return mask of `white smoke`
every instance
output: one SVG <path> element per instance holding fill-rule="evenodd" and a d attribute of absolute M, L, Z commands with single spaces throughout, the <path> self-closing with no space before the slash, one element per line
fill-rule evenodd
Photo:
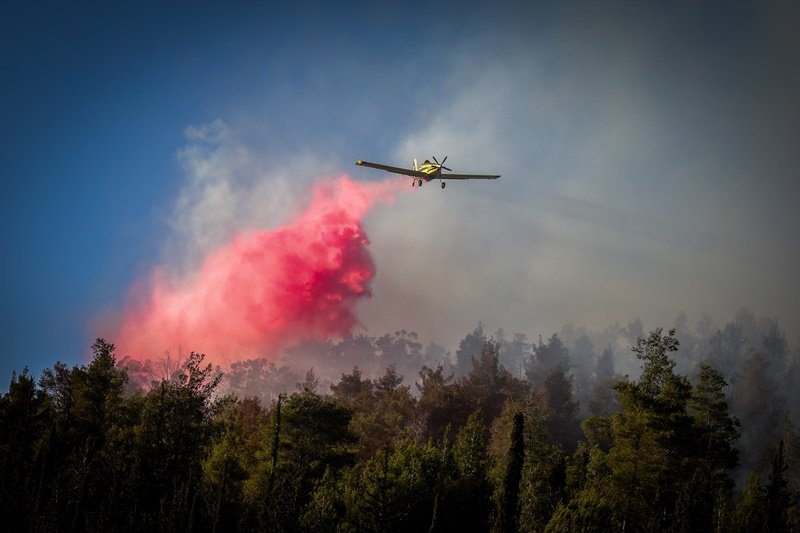
<path fill-rule="evenodd" d="M 303 202 L 302 195 L 308 191 L 312 182 L 317 179 L 337 175 L 335 165 L 323 161 L 311 153 L 296 152 L 283 155 L 274 155 L 266 148 L 253 149 L 248 143 L 237 136 L 237 132 L 220 119 L 209 123 L 187 127 L 185 133 L 187 144 L 178 154 L 184 173 L 184 180 L 168 223 L 173 233 L 165 240 L 165 263 L 181 272 L 191 269 L 210 251 L 229 241 L 234 234 L 244 229 L 261 229 L 273 227 L 286 220 Z"/>

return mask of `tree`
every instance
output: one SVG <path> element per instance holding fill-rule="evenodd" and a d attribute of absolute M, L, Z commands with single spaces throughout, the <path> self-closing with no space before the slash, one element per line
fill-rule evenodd
<path fill-rule="evenodd" d="M 525 383 L 515 378 L 504 368 L 500 366 L 499 361 L 500 344 L 492 340 L 485 342 L 478 357 L 472 357 L 472 367 L 468 374 L 463 378 L 458 389 L 460 403 L 472 411 L 480 409 L 484 417 L 484 422 L 487 428 L 500 412 L 506 400 L 511 399 L 520 399 L 529 391 Z"/>
<path fill-rule="evenodd" d="M 348 428 L 353 414 L 351 409 L 338 403 L 331 398 L 320 396 L 308 390 L 293 393 L 281 408 L 280 434 L 275 437 L 280 439 L 280 454 L 274 468 L 269 473 L 275 483 L 261 517 L 262 527 L 287 530 L 298 530 L 304 507 L 309 504 L 314 487 L 323 477 L 329 468 L 334 473 L 356 461 L 353 445 L 356 440 Z"/>
<path fill-rule="evenodd" d="M 511 435 L 511 444 L 508 454 L 504 479 L 502 496 L 499 515 L 500 531 L 504 533 L 516 533 L 519 517 L 519 494 L 525 455 L 524 430 L 524 414 L 516 413 L 513 419 L 513 427 Z"/>
<path fill-rule="evenodd" d="M 788 530 L 788 520 L 787 511 L 793 502 L 789 492 L 785 475 L 787 468 L 784 455 L 784 441 L 780 440 L 773 458 L 771 471 L 767 483 L 762 489 L 765 505 L 765 517 L 764 530 L 769 532 L 780 533 Z"/>
<path fill-rule="evenodd" d="M 266 513 L 265 508 L 271 493 L 270 486 L 270 476 L 275 470 L 280 437 L 276 433 L 276 423 L 271 426 L 267 410 L 262 407 L 258 398 L 245 398 L 237 401 L 235 409 L 234 426 L 241 439 L 241 443 L 236 442 L 236 455 L 237 461 L 246 474 L 240 483 L 238 479 L 231 480 L 233 486 L 241 487 L 241 511 L 238 524 L 239 530 L 250 531 L 258 529 L 260 521 Z M 273 423 L 278 421 L 273 409 Z M 220 422 L 215 421 L 218 427 Z M 220 439 L 217 433 L 216 439 Z"/>
<path fill-rule="evenodd" d="M 548 408 L 542 392 L 534 390 L 523 401 L 507 401 L 503 410 L 492 425 L 489 451 L 491 459 L 489 477 L 494 486 L 494 500 L 499 514 L 504 505 L 509 510 L 506 493 L 510 465 L 515 456 L 509 451 L 515 449 L 514 440 L 515 416 L 522 413 L 524 421 L 523 430 L 524 456 L 518 490 L 519 512 L 518 524 L 520 531 L 539 531 L 543 530 L 563 496 L 565 487 L 565 469 L 564 456 L 558 446 L 551 444 L 547 431 Z M 498 521 L 499 528 L 502 520 Z"/>
<path fill-rule="evenodd" d="M 436 506 L 437 495 L 442 489 L 441 475 L 447 475 L 453 465 L 445 438 L 436 444 L 432 441 L 422 444 L 406 440 L 399 441 L 392 450 L 386 449 L 375 457 L 356 466 L 351 477 L 351 486 L 344 491 L 346 500 L 347 518 L 341 526 L 346 530 L 399 532 L 404 531 L 430 531 L 433 523 L 435 529 L 437 513 Z"/>
<path fill-rule="evenodd" d="M 504 367 L 516 378 L 524 378 L 525 374 L 525 363 L 530 354 L 531 344 L 525 334 L 518 333 L 514 333 L 512 340 L 509 341 L 503 340 L 498 336 L 502 329 L 495 335 L 500 345 L 500 364 Z"/>
<path fill-rule="evenodd" d="M 315 485 L 308 504 L 304 508 L 299 523 L 300 531 L 331 532 L 354 530 L 353 517 L 348 515 L 348 508 L 356 482 L 354 481 L 355 473 L 350 468 L 336 474 L 330 469 L 326 469 L 322 477 Z"/>
<path fill-rule="evenodd" d="M 737 378 L 737 369 L 739 365 L 744 345 L 746 341 L 743 334 L 741 326 L 734 323 L 728 323 L 723 330 L 717 330 L 712 336 L 709 341 L 707 361 L 721 372 L 729 382 L 735 383 Z"/>
<path fill-rule="evenodd" d="M 795 349 L 791 355 L 784 373 L 782 377 L 782 388 L 785 392 L 787 397 L 787 404 L 790 418 L 794 424 L 800 424 L 800 389 L 796 385 L 800 380 L 800 349 Z"/>
<path fill-rule="evenodd" d="M 666 526 L 665 520 L 675 511 L 679 488 L 690 479 L 693 472 L 691 459 L 697 446 L 693 431 L 693 419 L 685 412 L 692 389 L 687 379 L 672 372 L 675 364 L 668 355 L 679 348 L 672 329 L 665 337 L 659 327 L 645 338 L 638 339 L 632 351 L 643 361 L 642 375 L 637 382 L 624 380 L 615 385 L 623 411 L 611 415 L 612 438 L 613 444 L 608 453 L 608 465 L 611 470 L 606 498 L 614 510 L 617 521 L 637 530 L 660 530 Z"/>
<path fill-rule="evenodd" d="M 459 376 L 465 375 L 471 367 L 472 359 L 480 354 L 486 341 L 483 324 L 479 323 L 477 327 L 463 339 L 460 341 L 459 346 L 456 352 L 456 371 Z"/>
<path fill-rule="evenodd" d="M 638 342 L 638 340 L 645 337 L 644 325 L 641 319 L 637 318 L 632 321 L 633 322 L 628 323 L 627 327 L 624 331 L 624 333 L 631 342 L 634 343 Z"/>
<path fill-rule="evenodd" d="M 732 513 L 730 521 L 731 530 L 735 532 L 747 533 L 763 531 L 762 526 L 765 516 L 765 512 L 762 498 L 759 491 L 758 478 L 752 471 L 749 476 L 746 484 Z"/>
<path fill-rule="evenodd" d="M 412 331 L 400 330 L 391 335 L 387 334 L 377 338 L 374 342 L 383 365 L 400 369 L 400 374 L 412 374 L 418 370 L 422 363 L 422 344 L 418 342 L 418 334 Z"/>
<path fill-rule="evenodd" d="M 602 354 L 598 357 L 594 370 L 594 378 L 596 383 L 600 383 L 612 380 L 616 375 L 614 364 L 614 353 L 613 348 L 609 345 L 603 350 Z"/>
<path fill-rule="evenodd" d="M 572 389 L 574 398 L 578 401 L 578 407 L 586 406 L 590 400 L 593 387 L 593 373 L 595 362 L 594 344 L 590 339 L 587 333 L 582 332 L 574 339 L 572 347 L 570 351 L 570 360 L 573 365 L 571 369 L 562 367 L 564 372 L 570 371 L 570 377 L 572 381 Z"/>
<path fill-rule="evenodd" d="M 341 402 L 349 405 L 354 403 L 359 399 L 368 399 L 372 396 L 373 384 L 369 379 L 362 379 L 362 372 L 358 366 L 354 366 L 350 374 L 342 374 L 341 381 L 337 384 L 332 384 L 330 387 L 334 397 Z"/>
<path fill-rule="evenodd" d="M 76 505 L 73 516 L 73 527 L 76 527 L 79 521 L 86 521 L 88 517 L 99 513 L 107 480 L 113 473 L 106 470 L 107 463 L 103 458 L 112 428 L 117 424 L 117 417 L 123 401 L 122 395 L 127 376 L 116 364 L 114 345 L 98 338 L 92 346 L 93 359 L 86 369 L 73 369 L 74 425 L 80 434 L 74 436 L 80 450 L 75 458 L 82 466 Z"/>
<path fill-rule="evenodd" d="M 408 428 L 415 416 L 416 402 L 411 395 L 409 386 L 401 386 L 404 377 L 398 375 L 393 364 L 386 369 L 386 373 L 376 381 L 373 394 L 362 401 L 352 404 L 354 411 L 350 427 L 353 432 L 358 438 L 358 453 L 361 458 L 370 458 L 380 451 L 391 447 L 398 438 L 407 433 Z"/>
<path fill-rule="evenodd" d="M 210 520 L 211 532 L 235 530 L 239 525 L 243 510 L 244 483 L 248 477 L 248 467 L 253 463 L 245 438 L 245 432 L 243 428 L 243 412 L 239 403 L 232 397 L 226 397 L 217 404 L 212 422 L 213 428 L 209 451 L 202 463 L 203 475 L 203 488 L 205 508 Z"/>
<path fill-rule="evenodd" d="M 767 481 L 764 485 L 759 485 L 758 476 L 751 471 L 746 486 L 742 492 L 731 516 L 732 531 L 748 532 L 752 531 L 768 533 L 797 530 L 795 498 L 788 486 L 786 475 L 787 465 L 785 461 L 785 449 L 782 439 L 776 447 Z"/>
<path fill-rule="evenodd" d="M 766 320 L 764 326 L 765 331 L 761 336 L 761 344 L 759 351 L 765 359 L 769 362 L 770 368 L 773 372 L 773 379 L 777 380 L 781 373 L 785 370 L 789 351 L 788 346 L 784 332 L 779 328 L 777 320 Z"/>
<path fill-rule="evenodd" d="M 728 490 L 733 486 L 728 473 L 738 465 L 738 451 L 734 445 L 739 436 L 739 421 L 730 416 L 724 390 L 727 384 L 722 375 L 706 363 L 701 363 L 698 380 L 694 387 L 689 403 L 690 411 L 694 417 L 701 445 L 701 457 L 708 466 L 715 484 L 720 488 Z"/>
<path fill-rule="evenodd" d="M 478 409 L 468 418 L 467 422 L 458 432 L 452 450 L 453 461 L 455 465 L 455 474 L 449 483 L 446 500 L 451 504 L 441 513 L 444 517 L 439 522 L 446 524 L 451 531 L 481 530 L 485 531 L 489 529 L 492 506 L 492 488 L 487 477 L 489 465 L 487 459 L 489 436 L 487 428 L 484 424 L 482 414 Z"/>
<path fill-rule="evenodd" d="M 326 397 L 305 390 L 291 395 L 286 402 L 282 412 L 283 436 L 284 441 L 281 446 L 284 451 L 284 455 L 291 459 L 295 459 L 307 469 L 320 478 L 327 466 L 335 468 L 351 463 L 354 458 L 352 446 L 355 440 L 349 429 L 349 424 L 352 417 L 352 410 Z"/>
<path fill-rule="evenodd" d="M 273 362 L 265 358 L 259 358 L 232 362 L 221 387 L 223 392 L 234 394 L 240 398 L 250 397 L 257 398 L 265 405 L 276 400 L 280 394 L 292 392 L 301 378 L 286 366 L 278 366 Z"/>
<path fill-rule="evenodd" d="M 212 432 L 212 419 L 215 405 L 213 396 L 222 376 L 215 373 L 210 364 L 203 366 L 204 355 L 192 352 L 180 372 L 171 380 L 164 380 L 147 394 L 142 407 L 141 424 L 137 431 L 138 475 L 133 493 L 136 514 L 131 529 L 168 529 L 173 530 L 191 528 L 196 516 L 198 499 L 200 495 L 202 474 L 202 459 L 208 454 Z"/>
<path fill-rule="evenodd" d="M 30 376 L 26 367 L 19 376 L 13 373 L 7 394 L 0 395 L 0 511 L 6 519 L 4 527 L 19 531 L 32 529 L 34 518 L 38 513 L 36 493 L 42 489 L 34 473 L 43 469 L 47 453 L 48 431 L 51 426 L 53 414 L 50 403 L 41 389 L 37 389 L 34 379 Z"/>
<path fill-rule="evenodd" d="M 459 392 L 459 386 L 453 383 L 453 374 L 445 376 L 443 367 L 439 364 L 434 370 L 424 365 L 419 373 L 419 380 L 416 385 L 419 391 L 416 437 L 420 440 L 426 440 L 430 438 L 438 440 L 443 437 L 448 426 L 453 425 L 457 427 L 463 424 L 469 413 L 468 408 L 461 403 L 463 399 Z"/>
<path fill-rule="evenodd" d="M 579 492 L 576 496 L 567 502 L 561 502 L 544 530 L 547 533 L 571 533 L 579 531 L 583 533 L 601 533 L 614 530 L 613 512 L 604 497 L 592 489 L 588 489 Z"/>
<path fill-rule="evenodd" d="M 90 516 L 95 523 L 113 522 L 109 503 L 115 503 L 120 477 L 124 476 L 107 457 L 114 454 L 113 443 L 117 443 L 118 425 L 124 419 L 122 394 L 126 379 L 126 373 L 117 367 L 113 345 L 98 338 L 92 346 L 93 358 L 88 366 L 75 366 L 71 369 L 62 363 L 56 363 L 52 369 L 46 369 L 40 380 L 41 387 L 53 408 L 53 415 L 39 477 L 41 481 L 36 500 L 41 504 L 45 516 L 36 517 L 45 528 L 74 529 L 84 527 Z"/>
<path fill-rule="evenodd" d="M 549 410 L 548 425 L 548 431 L 554 442 L 560 445 L 568 452 L 574 451 L 579 435 L 579 423 L 577 419 L 578 403 L 573 400 L 572 389 L 572 378 L 565 376 L 562 368 L 558 363 L 551 370 L 544 384 L 544 390 Z"/>
<path fill-rule="evenodd" d="M 588 412 L 592 415 L 609 416 L 620 408 L 614 390 L 614 386 L 618 378 L 614 369 L 614 353 L 610 344 L 602 353 L 595 364 L 594 375 L 594 384 L 591 391 L 591 398 L 588 403 Z"/>
<path fill-rule="evenodd" d="M 306 373 L 303 381 L 297 384 L 297 388 L 300 390 L 308 390 L 312 392 L 316 392 L 319 384 L 319 378 L 311 367 Z"/>
<path fill-rule="evenodd" d="M 760 354 L 756 353 L 742 362 L 735 385 L 735 392 L 731 401 L 732 412 L 741 422 L 741 433 L 740 446 L 743 471 L 747 472 L 752 471 L 763 477 L 767 475 L 774 448 L 781 437 L 785 407 L 785 400 L 780 394 L 768 362 Z"/>
<path fill-rule="evenodd" d="M 392 364 L 386 368 L 385 375 L 378 379 L 377 383 L 375 385 L 376 393 L 379 395 L 389 393 L 395 390 L 400 386 L 404 379 L 402 375 L 398 374 L 395 364 Z"/>
<path fill-rule="evenodd" d="M 682 517 L 686 525 L 685 530 L 709 530 L 721 531 L 725 525 L 725 520 L 734 483 L 730 476 L 731 471 L 738 465 L 738 451 L 734 445 L 739 436 L 739 421 L 729 415 L 724 389 L 728 386 L 722 375 L 706 363 L 700 363 L 699 375 L 688 404 L 690 413 L 694 417 L 698 446 L 695 470 L 690 480 L 679 494 L 678 510 L 676 514 Z M 688 456 L 687 460 L 695 459 Z"/>
<path fill-rule="evenodd" d="M 535 386 L 542 386 L 547 378 L 552 368 L 559 364 L 564 369 L 570 369 L 570 358 L 569 351 L 558 336 L 557 334 L 553 334 L 548 341 L 547 344 L 543 344 L 540 337 L 539 343 L 533 346 L 533 353 L 525 366 L 526 375 L 529 382 Z"/>

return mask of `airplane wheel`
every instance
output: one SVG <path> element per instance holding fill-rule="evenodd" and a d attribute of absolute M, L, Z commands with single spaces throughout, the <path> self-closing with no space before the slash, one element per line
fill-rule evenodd
<path fill-rule="evenodd" d="M 415 185 L 415 180 L 412 180 L 412 187 L 416 186 Z"/>
<path fill-rule="evenodd" d="M 418 179 L 418 186 L 421 187 L 423 183 L 424 182 L 420 179 L 419 181 Z"/>
<path fill-rule="evenodd" d="M 446 184 L 447 183 L 443 182 L 441 184 L 441 188 L 444 189 Z"/>

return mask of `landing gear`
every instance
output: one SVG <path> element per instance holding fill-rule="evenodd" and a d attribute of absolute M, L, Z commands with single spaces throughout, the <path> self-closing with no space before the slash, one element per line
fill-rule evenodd
<path fill-rule="evenodd" d="M 414 187 L 416 182 L 416 180 L 412 180 L 412 187 Z"/>
<path fill-rule="evenodd" d="M 420 179 L 418 181 L 418 186 L 421 187 L 423 183 L 423 181 L 424 180 Z"/>
<path fill-rule="evenodd" d="M 444 189 L 446 184 L 447 183 L 443 182 L 441 184 L 441 188 Z"/>

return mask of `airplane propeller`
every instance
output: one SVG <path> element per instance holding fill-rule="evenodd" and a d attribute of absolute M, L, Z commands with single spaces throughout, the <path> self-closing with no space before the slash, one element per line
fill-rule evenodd
<path fill-rule="evenodd" d="M 450 168 L 444 166 L 445 161 L 447 160 L 448 156 L 444 157 L 441 163 L 437 160 L 435 156 L 432 156 L 433 159 L 439 167 L 445 170 L 452 171 Z"/>

